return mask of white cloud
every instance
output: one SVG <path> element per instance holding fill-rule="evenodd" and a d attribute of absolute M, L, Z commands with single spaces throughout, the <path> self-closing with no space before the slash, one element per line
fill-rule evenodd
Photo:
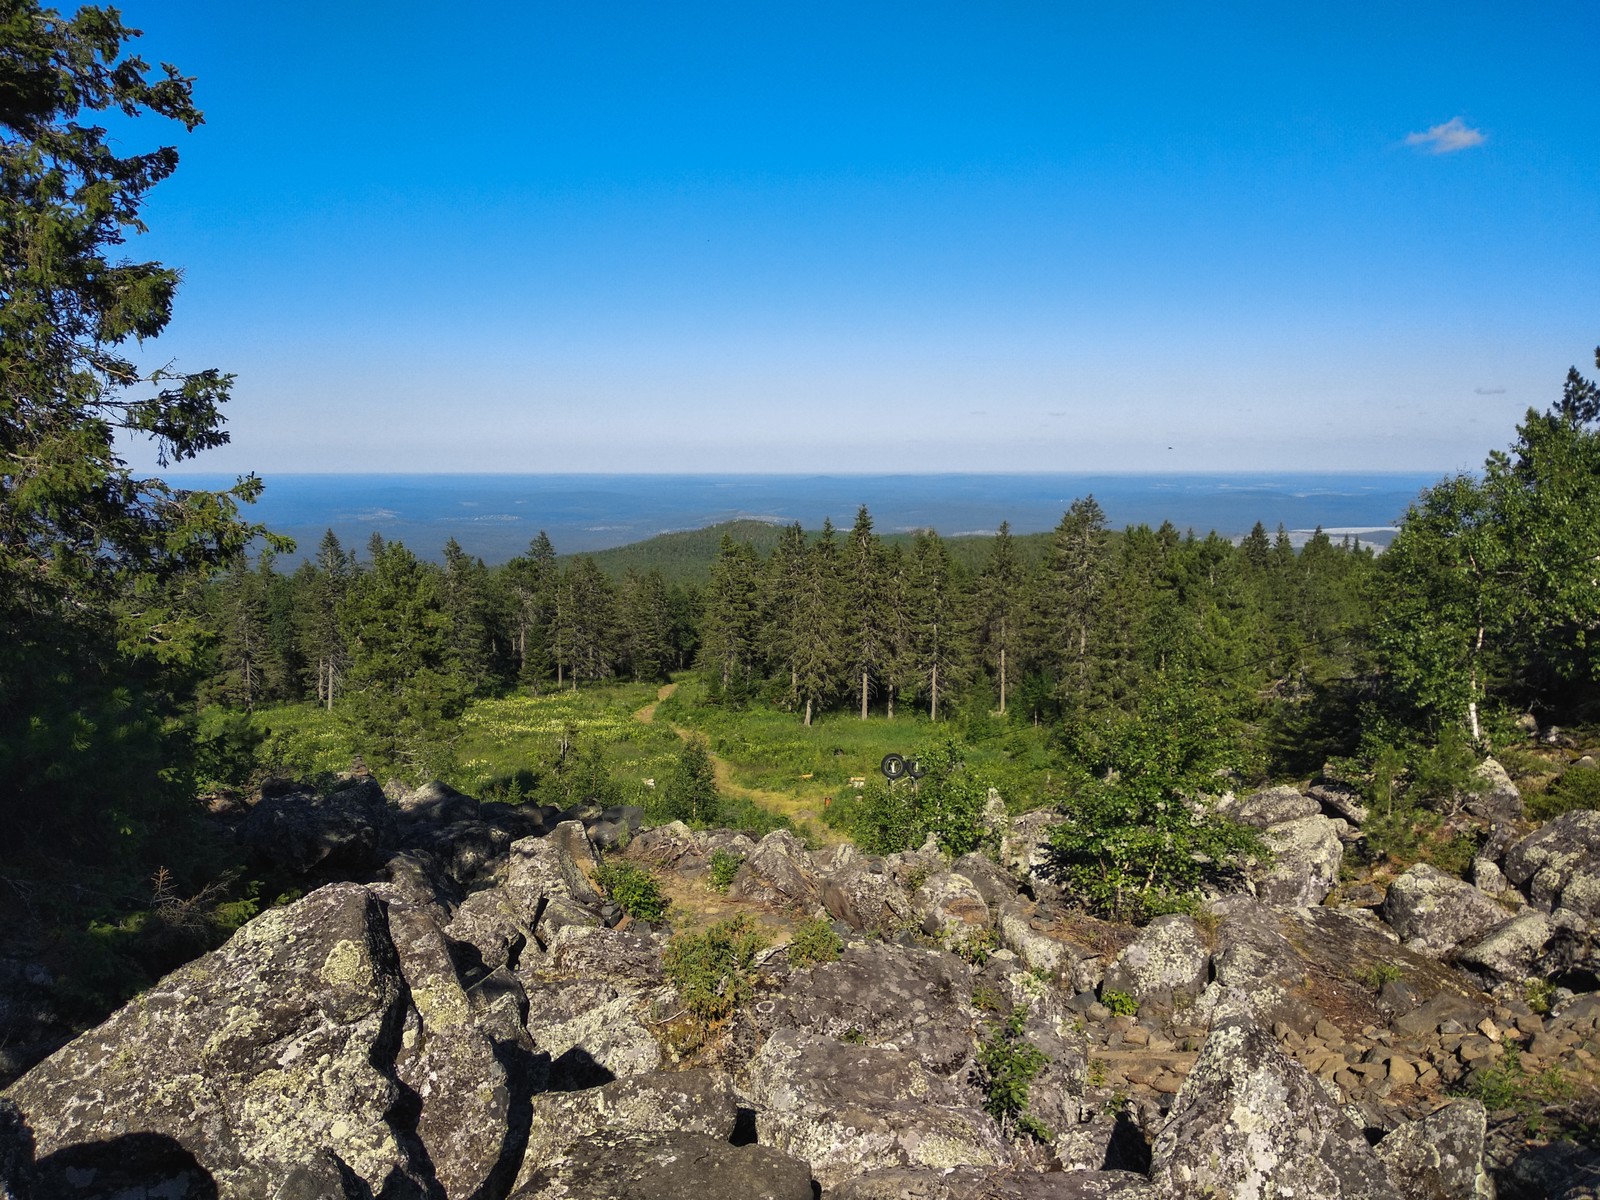
<path fill-rule="evenodd" d="M 1415 132 L 1408 135 L 1405 140 L 1406 145 L 1424 149 L 1429 153 L 1437 155 L 1456 152 L 1482 144 L 1486 139 L 1483 132 L 1469 126 L 1458 116 L 1446 122 L 1432 127 L 1425 132 Z"/>

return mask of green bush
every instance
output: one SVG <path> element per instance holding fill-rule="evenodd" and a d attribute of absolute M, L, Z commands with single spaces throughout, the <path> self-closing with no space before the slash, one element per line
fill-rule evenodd
<path fill-rule="evenodd" d="M 649 872 L 633 864 L 604 862 L 598 871 L 597 878 L 606 895 L 632 918 L 645 921 L 659 921 L 664 917 L 668 904 L 655 877 Z"/>
<path fill-rule="evenodd" d="M 1247 859 L 1265 863 L 1271 855 L 1257 832 L 1217 814 L 1197 799 L 1216 785 L 1216 772 L 1229 763 L 1228 725 L 1218 701 L 1202 684 L 1188 679 L 1156 679 L 1143 694 L 1136 712 L 1069 727 L 1070 795 L 1061 805 L 1067 819 L 1052 831 L 1050 872 L 1080 901 L 1099 914 L 1136 921 L 1182 906 L 1185 899 L 1198 895 L 1204 882 L 1237 873 Z"/>
<path fill-rule="evenodd" d="M 1569 769 L 1542 794 L 1530 796 L 1526 805 L 1529 816 L 1540 821 L 1548 821 L 1566 812 L 1578 809 L 1600 809 L 1600 769 L 1583 767 Z"/>
<path fill-rule="evenodd" d="M 931 832 L 945 852 L 955 857 L 978 848 L 984 837 L 982 818 L 989 785 L 968 770 L 962 751 L 950 737 L 932 740 L 912 754 L 927 772 L 919 781 L 904 779 L 892 786 L 875 775 L 863 790 L 842 795 L 824 812 L 827 824 L 847 831 L 860 849 L 870 854 L 889 854 L 919 847 Z"/>
<path fill-rule="evenodd" d="M 1044 1142 L 1051 1140 L 1051 1131 L 1029 1112 L 1031 1084 L 1049 1061 L 1048 1057 L 1024 1037 L 1024 1028 L 1028 1009 L 1019 1005 L 1012 1008 L 1003 1020 L 990 1024 L 988 1036 L 979 1050 L 980 1084 L 984 1093 L 984 1109 L 1008 1130 L 1022 1133 Z"/>
<path fill-rule="evenodd" d="M 675 986 L 688 1013 L 706 1026 L 724 1020 L 754 996 L 755 978 L 754 959 L 769 941 L 749 915 L 741 914 L 698 933 L 673 936 L 663 956 L 663 967 L 668 980 Z"/>
<path fill-rule="evenodd" d="M 1100 1002 L 1116 1016 L 1133 1016 L 1137 1014 L 1139 1005 L 1136 999 L 1128 993 L 1114 989 L 1109 989 L 1102 992 Z"/>
<path fill-rule="evenodd" d="M 788 947 L 788 957 L 791 964 L 798 968 L 806 968 L 837 960 L 843 949 L 843 942 L 826 919 L 818 917 L 801 922 L 796 928 Z"/>
<path fill-rule="evenodd" d="M 744 861 L 744 856 L 724 849 L 718 849 L 712 853 L 709 865 L 708 883 L 711 889 L 719 893 L 726 893 Z"/>

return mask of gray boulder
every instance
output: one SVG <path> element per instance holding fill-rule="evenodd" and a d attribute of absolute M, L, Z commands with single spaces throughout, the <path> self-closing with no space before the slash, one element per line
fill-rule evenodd
<path fill-rule="evenodd" d="M 1312 815 L 1268 826 L 1262 835 L 1274 855 L 1273 865 L 1256 881 L 1256 895 L 1265 903 L 1289 907 L 1305 907 L 1321 904 L 1337 883 L 1343 858 L 1343 845 L 1339 836 L 1340 828 L 1332 819 L 1318 815 Z"/>
<path fill-rule="evenodd" d="M 893 933 L 913 922 L 911 898 L 886 868 L 882 859 L 865 857 L 846 843 L 817 858 L 821 902 L 829 915 L 859 931 L 881 935 Z"/>
<path fill-rule="evenodd" d="M 1159 1195 L 1144 1176 L 1125 1171 L 1071 1171 L 1047 1173 L 965 1166 L 946 1168 L 922 1167 L 889 1168 L 866 1172 L 846 1182 L 830 1193 L 830 1200 L 1159 1200 Z"/>
<path fill-rule="evenodd" d="M 1315 1197 L 1319 1200 L 1398 1200 L 1401 1194 L 1363 1134 L 1322 1086 L 1282 1050 L 1271 1036 L 1253 1024 L 1238 1021 L 1214 1030 L 1176 1097 L 1170 1118 L 1153 1143 L 1151 1181 L 1159 1195 L 1177 1200 L 1223 1197 L 1250 1200 L 1278 1197 Z"/>
<path fill-rule="evenodd" d="M 940 872 L 930 876 L 912 897 L 912 909 L 923 933 L 947 946 L 958 948 L 987 931 L 992 925 L 991 913 L 983 895 L 968 877 L 952 872 Z"/>
<path fill-rule="evenodd" d="M 1318 801 L 1302 794 L 1292 786 L 1277 785 L 1240 797 L 1228 792 L 1216 802 L 1216 812 L 1240 823 L 1264 830 L 1272 826 L 1321 814 L 1321 806 Z"/>
<path fill-rule="evenodd" d="M 579 821 L 562 822 L 544 837 L 522 839 L 511 845 L 504 891 L 523 923 L 530 928 L 540 951 L 547 947 L 562 927 L 571 924 L 593 926 L 605 924 L 599 912 L 606 901 L 592 881 L 601 864 L 599 856 Z"/>
<path fill-rule="evenodd" d="M 1523 801 L 1518 790 L 1501 764 L 1493 758 L 1487 758 L 1474 769 L 1472 781 L 1464 798 L 1466 809 L 1474 815 L 1493 822 L 1507 822 L 1520 820 L 1524 813 Z"/>
<path fill-rule="evenodd" d="M 1455 957 L 1456 964 L 1492 985 L 1501 982 L 1519 983 L 1531 976 L 1543 974 L 1541 963 L 1547 946 L 1557 930 L 1549 918 L 1530 906 L 1459 949 Z"/>
<path fill-rule="evenodd" d="M 730 897 L 773 907 L 809 912 L 817 906 L 820 896 L 816 874 L 810 855 L 801 841 L 787 830 L 777 830 L 765 836 L 745 859 L 729 888 Z"/>
<path fill-rule="evenodd" d="M 489 970 L 516 964 L 525 946 L 534 944 L 531 916 L 518 898 L 505 888 L 495 887 L 471 893 L 454 911 L 445 932 L 455 942 L 472 947 L 484 969 Z"/>
<path fill-rule="evenodd" d="M 1104 988 L 1127 993 L 1141 1004 L 1152 999 L 1170 1003 L 1176 996 L 1197 996 L 1206 984 L 1211 951 L 1207 941 L 1194 921 L 1186 916 L 1173 914 L 1157 918 L 1139 932 L 1134 941 L 1114 956 L 1108 966 L 1103 983 Z"/>
<path fill-rule="evenodd" d="M 825 1191 L 871 1169 L 908 1166 L 1000 1166 L 1012 1157 L 993 1122 L 972 1104 L 969 1095 L 958 1083 L 929 1074 L 914 1057 L 901 1051 L 845 1043 L 800 1030 L 784 1029 L 775 1033 L 749 1063 L 746 1091 L 755 1107 L 759 1142 L 806 1160 Z"/>
<path fill-rule="evenodd" d="M 402 794 L 396 802 L 396 807 L 406 817 L 443 824 L 477 820 L 480 815 L 478 800 L 457 791 L 441 781 L 435 780 Z"/>
<path fill-rule="evenodd" d="M 999 863 L 1016 878 L 1025 881 L 1033 888 L 1035 895 L 1054 894 L 1056 886 L 1048 868 L 1051 862 L 1051 836 L 1055 827 L 1067 819 L 1052 809 L 1044 808 L 1021 814 L 1012 821 L 1009 830 L 1001 840 Z"/>
<path fill-rule="evenodd" d="M 527 1186 L 535 1176 L 584 1140 L 602 1134 L 627 1136 L 680 1133 L 701 1134 L 727 1143 L 735 1132 L 739 1104 L 728 1079 L 702 1070 L 651 1073 L 580 1091 L 547 1092 L 533 1098 L 529 1138 L 515 1187 Z"/>
<path fill-rule="evenodd" d="M 988 855 L 974 852 L 959 857 L 951 865 L 951 870 L 967 878 L 977 888 L 992 912 L 998 909 L 1004 903 L 1017 897 L 1020 890 L 1016 879 L 1005 871 Z"/>
<path fill-rule="evenodd" d="M 1506 850 L 1503 863 L 1504 874 L 1516 885 L 1524 889 L 1534 904 L 1547 912 L 1557 907 L 1569 908 L 1588 918 L 1600 916 L 1600 810 L 1577 809 L 1559 816 Z"/>
<path fill-rule="evenodd" d="M 364 872 L 383 864 L 394 846 L 395 818 L 379 785 L 370 779 L 355 780 L 324 796 L 309 790 L 297 790 L 265 796 L 239 825 L 236 836 L 253 859 L 303 875 L 314 870 Z"/>
<path fill-rule="evenodd" d="M 1342 782 L 1324 781 L 1313 785 L 1306 793 L 1309 798 L 1318 802 L 1324 811 L 1337 818 L 1344 819 L 1354 826 L 1359 826 L 1367 820 L 1369 814 L 1366 806 L 1362 801 L 1360 792 L 1355 788 Z"/>
<path fill-rule="evenodd" d="M 1486 1168 L 1484 1155 L 1487 1120 L 1483 1106 L 1478 1100 L 1458 1100 L 1442 1107 L 1422 1119 L 1404 1124 L 1384 1137 L 1376 1147 L 1377 1156 L 1384 1162 L 1401 1195 L 1408 1200 L 1495 1200 L 1496 1190 Z"/>
<path fill-rule="evenodd" d="M 430 910 L 391 905 L 387 912 L 388 926 L 411 999 L 395 1060 L 395 1073 L 417 1099 L 416 1133 L 426 1147 L 436 1176 L 449 1196 L 467 1196 L 504 1189 L 517 1165 L 503 1154 L 513 1137 L 513 1106 L 531 1090 L 532 1078 L 513 1079 L 502 1063 L 494 1042 L 475 1025 L 473 1008 L 457 977 L 443 932 Z"/>
<path fill-rule="evenodd" d="M 534 1172 L 511 1195 L 510 1200 L 812 1200 L 814 1194 L 810 1168 L 803 1161 L 764 1145 L 736 1146 L 707 1134 L 674 1132 L 634 1136 L 603 1131 L 573 1144 L 562 1157 Z"/>
<path fill-rule="evenodd" d="M 295 1168 L 336 1153 L 343 1168 L 375 1192 L 387 1186 L 397 1195 L 421 1175 L 407 1131 L 396 1126 L 404 1107 L 392 1065 L 408 1008 L 405 985 L 379 902 L 360 885 L 334 883 L 283 909 L 269 910 L 246 925 L 223 947 L 189 963 L 32 1070 L 7 1091 L 32 1127 L 41 1156 L 82 1144 L 144 1133 L 170 1139 L 213 1177 L 223 1197 L 269 1197 Z"/>
<path fill-rule="evenodd" d="M 1479 889 L 1428 864 L 1419 862 L 1392 881 L 1378 913 L 1396 932 L 1408 948 L 1438 958 L 1445 958 L 1461 944 L 1474 940 L 1510 919 L 1509 912 Z"/>
<path fill-rule="evenodd" d="M 852 943 L 839 960 L 794 975 L 779 994 L 758 1003 L 756 1020 L 768 1029 L 791 1028 L 898 1050 L 932 1073 L 949 1076 L 962 1070 L 971 1057 L 978 1018 L 971 1004 L 973 985 L 971 968 L 953 954 L 874 941 Z"/>

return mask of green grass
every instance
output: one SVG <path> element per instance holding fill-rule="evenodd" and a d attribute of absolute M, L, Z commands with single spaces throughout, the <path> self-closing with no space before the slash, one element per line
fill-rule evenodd
<path fill-rule="evenodd" d="M 1005 724 L 990 718 L 970 721 L 960 717 L 930 723 L 925 713 L 901 706 L 891 721 L 877 705 L 866 722 L 850 711 L 823 712 L 808 729 L 796 714 L 781 711 L 758 702 L 742 710 L 706 704 L 701 680 L 692 674 L 681 677 L 678 691 L 659 707 L 656 718 L 706 735 L 711 751 L 730 765 L 734 782 L 743 787 L 793 797 L 820 813 L 826 798 L 839 796 L 850 788 L 851 777 L 876 778 L 882 758 L 891 752 L 905 754 L 938 736 L 953 736 L 962 746 L 968 771 L 999 790 L 1013 812 L 1036 807 L 1052 800 L 1051 759 L 1043 730 Z"/>
<path fill-rule="evenodd" d="M 564 741 L 567 755 L 597 755 L 599 768 L 614 781 L 617 801 L 643 803 L 649 796 L 648 779 L 666 780 L 680 747 L 679 739 L 666 726 L 641 724 L 633 714 L 656 698 L 654 685 L 616 684 L 536 695 L 518 694 L 472 701 L 462 719 L 456 748 L 457 766 L 446 782 L 475 797 L 501 794 L 512 788 L 530 798 L 562 758 Z M 268 735 L 260 756 L 263 767 L 317 782 L 349 768 L 358 749 L 336 710 L 332 715 L 315 705 L 298 704 L 261 710 L 257 717 Z"/>

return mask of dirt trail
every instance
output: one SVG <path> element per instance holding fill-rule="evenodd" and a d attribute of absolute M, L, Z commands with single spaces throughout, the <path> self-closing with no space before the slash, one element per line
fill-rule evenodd
<path fill-rule="evenodd" d="M 814 804 L 803 798 L 763 789 L 749 787 L 736 782 L 733 777 L 731 764 L 708 748 L 707 752 L 713 767 L 714 775 L 719 791 L 724 795 L 747 800 L 798 823 L 808 824 L 813 837 L 829 845 L 846 839 L 818 821 Z M 634 712 L 634 719 L 644 724 L 654 724 L 657 706 L 677 690 L 677 683 L 666 683 L 658 690 L 657 699 Z M 670 727 L 679 738 L 688 741 L 695 731 L 674 724 Z"/>
<path fill-rule="evenodd" d="M 678 687 L 677 683 L 668 683 L 661 686 L 658 690 L 656 700 L 642 707 L 633 714 L 636 721 L 645 724 L 650 724 L 654 722 L 655 713 L 659 704 L 674 694 Z"/>

